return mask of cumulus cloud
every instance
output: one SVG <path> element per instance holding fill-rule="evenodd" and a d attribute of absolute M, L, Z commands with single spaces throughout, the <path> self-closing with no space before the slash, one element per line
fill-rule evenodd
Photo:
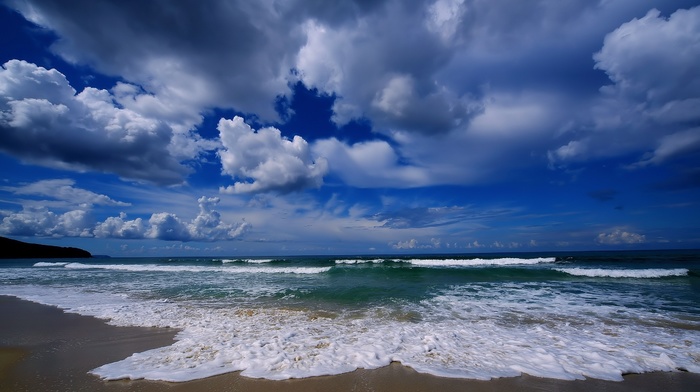
<path fill-rule="evenodd" d="M 271 127 L 254 130 L 237 115 L 232 120 L 220 119 L 218 127 L 223 148 L 219 152 L 223 172 L 238 180 L 234 185 L 221 188 L 221 192 L 234 194 L 272 191 L 282 193 L 286 193 L 312 187 L 319 187 L 328 169 L 326 160 L 322 158 L 313 159 L 307 142 L 301 136 L 296 136 L 291 140 L 282 136 L 278 129 Z"/>
<path fill-rule="evenodd" d="M 45 208 L 34 208 L 28 207 L 19 212 L 11 214 L 3 218 L 0 224 L 0 233 L 7 235 L 30 236 L 63 237 L 91 237 L 90 217 L 86 211 L 82 210 L 74 210 L 61 214 L 57 214 Z"/>
<path fill-rule="evenodd" d="M 363 116 L 371 121 L 375 130 L 393 138 L 397 131 L 429 136 L 456 133 L 460 135 L 444 139 L 444 146 L 458 143 L 470 150 L 479 140 L 464 133 L 508 129 L 507 118 L 519 128 L 535 129 L 538 148 L 552 149 L 552 159 L 568 159 L 589 151 L 573 144 L 559 150 L 546 145 L 561 124 L 556 120 L 545 124 L 531 109 L 552 104 L 537 94 L 566 100 L 568 92 L 557 91 L 553 86 L 589 82 L 579 76 L 590 69 L 590 54 L 600 47 L 600 35 L 619 26 L 620 15 L 636 15 L 645 3 L 603 4 L 587 1 L 541 1 L 534 5 L 515 5 L 511 2 L 467 0 L 386 1 L 366 2 L 345 1 L 328 4 L 304 1 L 278 2 L 217 1 L 171 3 L 165 13 L 157 4 L 116 1 L 95 2 L 84 0 L 64 4 L 35 1 L 9 1 L 11 5 L 29 20 L 58 34 L 51 50 L 71 63 L 86 64 L 107 75 L 118 75 L 127 83 L 120 83 L 112 90 L 113 97 L 122 107 L 147 118 L 159 118 L 174 129 L 183 124 L 196 124 L 202 113 L 211 108 L 232 108 L 270 122 L 279 119 L 274 109 L 277 97 L 290 95 L 289 83 L 300 79 L 306 86 L 334 96 L 333 119 L 340 126 Z M 198 148 L 214 148 L 203 141 L 194 142 L 196 136 L 184 130 L 169 134 L 169 154 L 153 154 L 178 159 L 196 155 Z M 631 71 L 614 58 L 624 59 L 611 37 L 596 58 L 599 68 L 611 74 L 612 80 Z M 492 105 L 485 85 L 504 95 L 526 94 L 522 102 Z M 567 119 L 579 111 L 567 103 L 553 109 Z M 501 142 L 515 149 L 521 139 L 500 132 Z M 658 107 L 667 116 L 677 116 L 681 102 L 673 108 Z M 677 12 L 668 22 L 680 26 L 684 21 Z M 495 149 L 494 156 L 498 159 L 503 149 Z M 433 167 L 444 167 L 446 162 L 436 162 Z M 416 160 L 418 166 L 426 167 L 426 162 Z M 492 162 L 475 161 L 483 167 Z M 398 153 L 412 160 L 405 150 Z M 478 123 L 471 131 L 470 122 Z"/>
<path fill-rule="evenodd" d="M 100 194 L 81 188 L 75 187 L 75 180 L 71 179 L 53 179 L 49 180 L 42 180 L 32 183 L 15 187 L 0 187 L 3 190 L 12 192 L 17 195 L 45 196 L 57 200 L 68 202 L 75 205 L 79 205 L 82 207 L 90 207 L 94 205 L 111 206 L 129 206 L 129 203 L 113 200 L 108 196 Z"/>
<path fill-rule="evenodd" d="M 532 151 L 544 151 L 552 143 L 552 133 L 566 125 L 569 113 L 567 97 L 530 91 L 514 95 L 503 92 L 490 92 L 481 112 L 463 127 L 453 129 L 450 133 L 437 136 L 419 132 L 395 131 L 391 134 L 391 141 L 371 140 L 352 144 L 333 138 L 314 141 L 312 148 L 314 154 L 327 158 L 331 171 L 349 185 L 360 187 L 388 187 L 405 188 L 451 184 L 471 184 L 493 180 L 495 176 L 504 176 L 525 168 L 543 164 L 543 155 L 538 157 Z"/>
<path fill-rule="evenodd" d="M 238 238 L 250 229 L 251 225 L 244 221 L 232 224 L 222 221 L 220 213 L 212 208 L 219 203 L 220 199 L 202 197 L 198 199 L 199 213 L 192 221 L 185 221 L 173 213 L 163 212 L 152 214 L 147 222 L 139 218 L 127 221 L 126 214 L 121 213 L 119 217 L 112 217 L 96 225 L 94 233 L 96 237 L 127 238 L 150 238 L 168 241 L 179 241 L 183 242 L 194 241 L 210 242 L 224 240 L 232 240 Z"/>
<path fill-rule="evenodd" d="M 540 1 L 535 4 L 498 1 L 458 0 L 429 0 L 409 3 L 398 1 L 373 2 L 376 6 L 368 12 L 356 13 L 348 12 L 345 23 L 338 23 L 336 19 L 317 17 L 303 25 L 307 38 L 297 57 L 296 67 L 305 85 L 338 96 L 333 109 L 335 122 L 341 126 L 354 118 L 368 117 L 375 126 L 375 130 L 389 134 L 395 129 L 431 135 L 442 134 L 465 127 L 480 113 L 488 100 L 483 91 L 486 85 L 513 95 L 521 91 L 551 91 L 588 83 L 580 75 L 590 73 L 590 54 L 599 47 L 600 36 L 619 24 L 614 24 L 620 14 L 636 14 L 642 4 L 602 4 L 583 0 L 571 1 Z"/>
<path fill-rule="evenodd" d="M 428 4 L 407 5 L 402 2 L 385 2 L 372 12 L 358 15 L 353 23 L 335 24 L 319 19 L 306 23 L 304 29 L 307 39 L 305 45 L 300 49 L 296 64 L 301 80 L 308 86 L 338 96 L 334 106 L 334 121 L 339 125 L 344 125 L 356 117 L 365 116 L 372 120 L 378 130 L 402 129 L 432 134 L 446 132 L 459 125 L 467 122 L 480 108 L 479 102 L 469 94 L 458 93 L 435 75 L 450 59 L 450 47 L 442 44 L 443 35 L 434 33 L 424 23 Z"/>
<path fill-rule="evenodd" d="M 138 239 L 145 238 L 145 234 L 148 230 L 142 218 L 138 218 L 131 220 L 127 220 L 127 215 L 123 212 L 117 217 L 108 217 L 105 221 L 97 223 L 93 231 L 94 236 L 100 238 Z"/>
<path fill-rule="evenodd" d="M 57 34 L 51 50 L 65 60 L 123 80 L 108 92 L 87 89 L 79 94 L 48 88 L 50 79 L 58 86 L 66 83 L 55 74 L 33 79 L 42 82 L 45 96 L 27 96 L 4 109 L 16 128 L 40 130 L 71 124 L 63 140 L 86 139 L 90 154 L 75 154 L 75 144 L 49 139 L 49 153 L 42 153 L 9 137 L 0 148 L 29 162 L 59 163 L 65 167 L 113 172 L 125 178 L 168 184 L 181 183 L 190 169 L 181 162 L 220 148 L 220 157 L 242 154 L 229 144 L 222 149 L 215 141 L 203 139 L 191 130 L 211 108 L 233 109 L 268 125 L 280 120 L 274 102 L 291 94 L 290 84 L 298 82 L 334 97 L 333 120 L 339 127 L 357 119 L 367 120 L 383 139 L 349 145 L 334 138 L 310 147 L 328 160 L 330 169 L 350 185 L 364 187 L 388 186 L 409 187 L 443 184 L 471 184 L 549 160 L 553 164 L 633 152 L 650 152 L 640 160 L 641 166 L 687 153 L 673 146 L 675 140 L 688 138 L 689 124 L 697 124 L 697 71 L 691 67 L 697 57 L 697 8 L 681 10 L 666 18 L 654 10 L 641 19 L 630 19 L 649 10 L 649 2 L 539 1 L 535 4 L 475 0 L 375 1 L 371 2 L 241 1 L 176 2 L 165 11 L 156 3 L 76 0 L 69 3 L 10 0 L 8 4 L 34 23 Z M 224 193 L 283 192 L 318 186 L 326 171 L 322 161 L 285 152 L 273 160 L 268 152 L 249 153 L 245 162 L 224 162 L 224 172 L 238 181 L 223 189 Z M 128 137 L 106 141 L 86 136 L 85 129 L 105 129 L 107 118 L 132 118 Z M 75 120 L 76 104 L 67 104 L 84 93 L 87 107 L 114 111 L 98 120 Z M 602 73 L 591 70 L 591 56 L 595 51 L 595 68 L 608 74 L 613 84 L 598 92 Z M 269 138 L 265 127 L 243 140 Z M 663 8 L 675 9 L 685 2 L 668 0 Z M 378 163 L 363 156 L 375 150 Z M 99 164 L 96 157 L 109 158 Z"/>
<path fill-rule="evenodd" d="M 645 236 L 637 233 L 625 231 L 621 229 L 616 229 L 611 232 L 607 233 L 601 233 L 597 236 L 596 241 L 598 243 L 608 245 L 633 244 L 638 244 L 646 242 Z"/>
<path fill-rule="evenodd" d="M 469 249 L 476 248 L 482 248 L 486 246 L 478 241 L 479 240 L 474 240 L 473 242 L 467 243 L 467 246 L 465 246 Z"/>
<path fill-rule="evenodd" d="M 682 9 L 675 12 L 667 18 L 661 16 L 660 11 L 652 9 L 644 17 L 627 22 L 605 37 L 603 48 L 595 54 L 596 68 L 604 70 L 615 84 L 608 87 L 606 91 L 626 96 L 643 98 L 656 105 L 685 98 L 695 98 L 700 87 L 700 79 L 694 63 L 698 53 L 697 45 L 700 39 L 697 35 L 700 24 L 700 8 L 696 7 L 688 10 Z"/>
<path fill-rule="evenodd" d="M 385 141 L 370 141 L 357 143 L 349 145 L 335 138 L 331 138 L 317 141 L 313 146 L 313 151 L 316 155 L 324 157 L 329 161 L 330 167 L 346 184 L 359 187 L 395 187 L 400 188 L 426 185 L 430 183 L 430 177 L 428 171 L 414 165 L 401 164 L 399 156 L 391 145 Z"/>
<path fill-rule="evenodd" d="M 83 0 L 60 3 L 37 1 L 12 1 L 8 3 L 29 20 L 56 33 L 60 37 L 52 46 L 53 51 L 72 63 L 88 64 L 106 75 L 119 75 L 126 80 L 139 85 L 154 94 L 168 106 L 173 105 L 190 113 L 210 107 L 234 107 L 239 111 L 256 114 L 267 120 L 278 119 L 274 106 L 275 97 L 289 93 L 287 78 L 292 67 L 295 52 L 303 43 L 303 34 L 295 23 L 299 20 L 275 2 L 267 1 L 256 2 L 219 0 L 203 2 L 191 1 L 175 2 L 168 5 L 166 13 L 160 3 L 111 0 L 98 2 Z"/>
<path fill-rule="evenodd" d="M 700 115 L 697 108 L 700 103 L 700 71 L 696 65 L 700 51 L 700 7 L 688 9 L 679 9 L 666 18 L 656 9 L 650 10 L 644 17 L 624 23 L 605 37 L 603 46 L 594 56 L 595 68 L 604 71 L 613 83 L 603 87 L 598 101 L 592 109 L 592 125 L 580 130 L 578 136 L 550 152 L 550 160 L 561 162 L 581 161 L 592 158 L 614 156 L 635 152 L 640 154 L 646 152 L 638 163 L 630 167 L 640 167 L 697 153 L 700 132 L 697 127 Z"/>
<path fill-rule="evenodd" d="M 418 241 L 415 239 L 411 239 L 409 240 L 403 241 L 399 241 L 394 243 L 390 243 L 391 247 L 395 249 L 415 249 L 419 247 Z"/>
<path fill-rule="evenodd" d="M 81 171 L 90 170 L 113 173 L 128 179 L 142 180 L 160 184 L 179 184 L 191 170 L 182 165 L 168 149 L 174 133 L 169 126 L 160 120 L 144 117 L 129 109 L 121 108 L 114 102 L 114 98 L 108 91 L 88 88 L 77 94 L 63 75 L 55 69 L 49 70 L 24 61 L 12 60 L 4 64 L 0 72 L 0 130 L 4 134 L 0 141 L 0 150 L 27 162 L 48 166 Z"/>
<path fill-rule="evenodd" d="M 208 241 L 229 240 L 237 238 L 246 232 L 250 228 L 250 224 L 244 221 L 237 224 L 229 224 L 222 221 L 220 213 L 212 208 L 221 201 L 219 198 L 211 198 L 201 197 L 198 201 L 200 210 L 198 215 L 190 222 L 185 223 L 174 214 L 164 213 L 154 214 L 149 221 L 151 228 L 147 236 L 152 238 L 177 240 L 182 241 Z"/>
<path fill-rule="evenodd" d="M 7 235 L 26 236 L 75 237 L 88 237 L 130 239 L 154 239 L 185 242 L 192 241 L 209 242 L 238 239 L 250 229 L 251 225 L 245 221 L 234 223 L 225 222 L 214 208 L 221 201 L 217 198 L 198 198 L 199 212 L 194 219 L 187 221 L 172 213 L 164 212 L 154 213 L 147 221 L 141 218 L 129 219 L 123 211 L 118 217 L 109 217 L 98 223 L 86 210 L 73 210 L 59 215 L 45 208 L 25 208 L 19 212 L 7 214 L 0 224 L 0 233 Z"/>
<path fill-rule="evenodd" d="M 423 243 L 415 239 L 412 239 L 404 241 L 391 242 L 389 245 L 394 249 L 438 249 L 442 247 L 442 241 L 437 238 L 431 238 L 428 243 Z M 449 243 L 446 247 L 450 247 Z"/>

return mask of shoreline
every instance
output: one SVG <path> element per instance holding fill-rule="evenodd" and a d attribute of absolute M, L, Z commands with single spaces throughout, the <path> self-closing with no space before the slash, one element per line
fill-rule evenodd
<path fill-rule="evenodd" d="M 470 390 L 478 392 L 497 391 L 540 391 L 544 390 L 573 391 L 603 390 L 613 392 L 666 390 L 685 392 L 695 391 L 700 382 L 700 374 L 681 372 L 659 372 L 625 375 L 622 382 L 591 379 L 571 381 L 540 378 L 525 375 L 486 381 L 439 377 L 420 373 L 398 363 L 374 370 L 359 369 L 352 372 L 338 375 L 276 381 L 243 377 L 237 372 L 179 383 L 143 380 L 105 381 L 87 372 L 102 365 L 123 359 L 134 353 L 172 344 L 178 331 L 173 329 L 111 326 L 96 318 L 67 313 L 55 307 L 43 305 L 9 296 L 0 296 L 0 312 L 6 315 L 0 326 L 0 390 L 23 391 L 48 390 L 57 391 L 141 391 L 145 392 L 232 391 L 266 392 L 271 391 L 427 391 L 438 390 L 445 392 Z"/>

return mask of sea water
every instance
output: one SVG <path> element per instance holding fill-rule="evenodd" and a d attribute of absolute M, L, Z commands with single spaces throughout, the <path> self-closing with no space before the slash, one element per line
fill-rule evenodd
<path fill-rule="evenodd" d="M 479 379 L 516 376 L 522 374 L 561 379 L 595 378 L 620 381 L 623 374 L 656 371 L 686 371 L 700 373 L 700 251 L 661 251 L 649 252 L 579 253 L 549 255 L 525 254 L 462 256 L 217 258 L 125 258 L 70 260 L 11 260 L 0 263 L 0 295 L 9 295 L 104 319 L 113 325 L 168 327 L 179 329 L 174 345 L 139 353 L 91 371 L 99 377 L 185 381 L 239 370 L 243 376 L 275 380 L 337 374 L 361 368 L 374 369 L 397 361 L 418 371 L 440 376 Z"/>

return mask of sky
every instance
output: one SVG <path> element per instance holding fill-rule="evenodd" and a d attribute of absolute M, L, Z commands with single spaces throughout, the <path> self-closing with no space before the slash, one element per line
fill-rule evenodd
<path fill-rule="evenodd" d="M 0 0 L 0 235 L 24 241 L 80 247 L 93 253 L 115 256 L 194 256 L 527 252 L 586 250 L 700 248 L 700 1 L 662 0 L 428 0 L 250 1 Z"/>

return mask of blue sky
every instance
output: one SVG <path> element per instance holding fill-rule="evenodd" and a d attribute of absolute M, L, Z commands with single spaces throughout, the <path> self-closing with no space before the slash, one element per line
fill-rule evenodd
<path fill-rule="evenodd" d="M 469 0 L 312 2 L 308 1 L 59 1 L 5 0 L 0 7 L 0 235 L 27 241 L 81 247 L 94 253 L 116 256 L 258 255 L 550 251 L 700 247 L 700 1 L 491 1 Z"/>

